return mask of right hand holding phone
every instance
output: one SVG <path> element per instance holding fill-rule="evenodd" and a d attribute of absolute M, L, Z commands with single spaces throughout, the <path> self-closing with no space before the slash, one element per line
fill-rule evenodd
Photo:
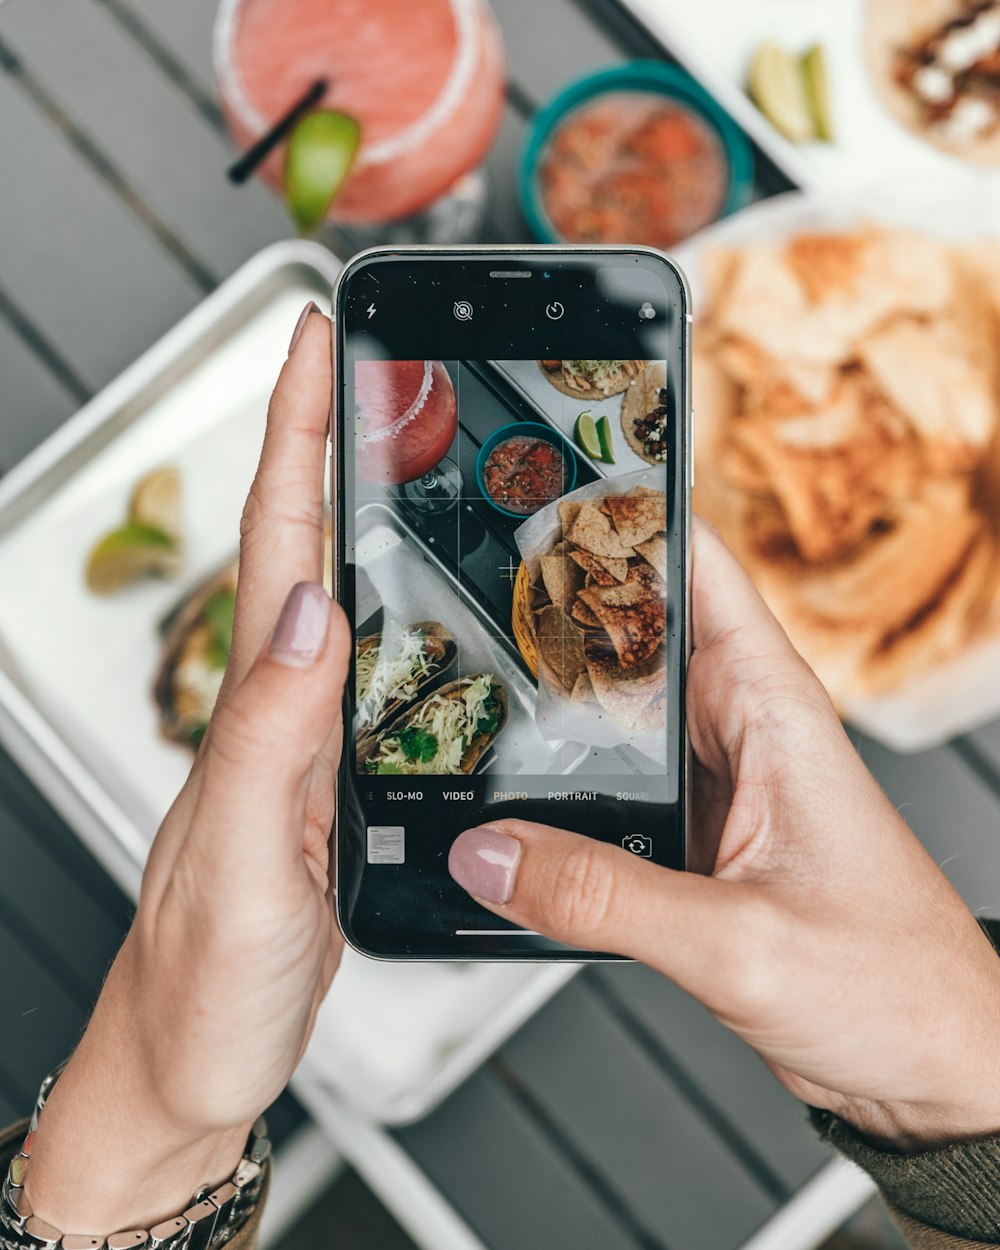
<path fill-rule="evenodd" d="M 756 1050 L 787 1088 L 810 1104 L 833 1111 L 873 1139 L 907 1150 L 1000 1130 L 1000 1078 L 995 1059 L 1000 1010 L 1000 961 L 972 914 L 885 796 L 850 743 L 822 686 L 797 653 L 731 553 L 709 526 L 695 522 L 692 599 L 694 649 L 688 673 L 687 714 L 694 755 L 691 863 L 696 872 L 672 872 L 619 847 L 546 826 L 508 819 L 459 835 L 448 862 L 454 878 L 486 907 L 506 919 L 577 947 L 627 955 L 653 967 L 691 993 Z"/>

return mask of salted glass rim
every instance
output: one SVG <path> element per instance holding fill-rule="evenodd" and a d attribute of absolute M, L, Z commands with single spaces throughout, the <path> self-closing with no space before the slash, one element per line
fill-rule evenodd
<path fill-rule="evenodd" d="M 406 128 L 373 144 L 361 146 L 357 159 L 358 166 L 390 163 L 407 151 L 419 147 L 448 119 L 460 103 L 472 79 L 476 64 L 476 14 L 481 0 L 448 0 L 456 30 L 456 53 L 448 76 L 439 94 L 426 111 Z M 242 7 L 252 0 L 220 0 L 213 29 L 212 42 L 213 67 L 222 97 L 252 134 L 262 135 L 276 119 L 265 119 L 250 101 L 233 57 L 236 27 Z"/>
<path fill-rule="evenodd" d="M 390 424 L 365 433 L 361 440 L 363 444 L 373 444 L 386 441 L 397 436 L 400 432 L 425 406 L 435 381 L 434 368 L 438 361 L 425 360 L 422 378 L 416 395 L 402 415 Z M 451 387 L 451 380 L 445 371 L 449 387 Z M 374 363 L 397 363 L 395 362 L 370 362 Z M 361 414 L 359 409 L 359 419 Z"/>

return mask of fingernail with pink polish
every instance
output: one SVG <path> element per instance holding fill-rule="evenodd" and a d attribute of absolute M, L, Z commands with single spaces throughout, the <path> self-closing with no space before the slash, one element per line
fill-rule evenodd
<path fill-rule="evenodd" d="M 321 312 L 318 306 L 314 301 L 309 301 L 299 316 L 292 334 L 288 350 L 290 356 L 299 340 L 309 317 L 313 313 Z"/>
<path fill-rule="evenodd" d="M 451 847 L 448 863 L 449 871 L 454 880 L 470 894 L 485 901 L 500 904 L 508 902 L 512 896 L 522 852 L 522 845 L 519 840 L 492 828 L 478 827 L 461 833 Z"/>
<path fill-rule="evenodd" d="M 309 668 L 322 652 L 326 639 L 332 602 L 321 584 L 301 581 L 292 588 L 281 611 L 269 648 L 269 658 L 290 667 Z"/>

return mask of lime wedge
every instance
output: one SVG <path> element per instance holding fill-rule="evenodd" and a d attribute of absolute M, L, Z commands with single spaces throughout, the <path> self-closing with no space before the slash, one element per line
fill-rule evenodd
<path fill-rule="evenodd" d="M 590 458 L 594 460 L 600 459 L 602 455 L 602 448 L 593 416 L 589 410 L 580 414 L 575 424 L 574 431 L 574 440 L 579 448 Z"/>
<path fill-rule="evenodd" d="M 596 430 L 601 452 L 600 459 L 607 464 L 615 464 L 614 458 L 610 422 L 608 416 L 604 415 L 597 421 Z"/>
<path fill-rule="evenodd" d="M 152 576 L 170 576 L 179 572 L 180 564 L 175 542 L 159 529 L 135 522 L 130 522 L 112 531 L 100 540 L 91 552 L 86 571 L 87 586 L 98 595 L 111 593 L 141 578 Z"/>
<path fill-rule="evenodd" d="M 801 67 L 807 99 L 817 137 L 828 142 L 833 141 L 835 137 L 832 115 L 829 76 L 825 53 L 821 45 L 816 44 L 803 55 Z"/>
<path fill-rule="evenodd" d="M 288 144 L 285 169 L 285 187 L 286 201 L 294 221 L 302 233 L 309 233 L 321 223 L 348 174 L 360 142 L 360 127 L 355 119 L 343 113 L 332 111 L 318 111 L 305 116 L 295 127 Z"/>
<path fill-rule="evenodd" d="M 809 107 L 804 80 L 799 61 L 774 40 L 769 40 L 760 46 L 752 58 L 749 74 L 749 88 L 752 97 L 763 114 L 785 137 L 794 142 L 802 142 L 815 137 L 816 133 Z"/>
<path fill-rule="evenodd" d="M 133 490 L 129 504 L 128 513 L 129 520 L 156 529 L 175 541 L 179 541 L 181 530 L 181 479 L 178 471 L 170 466 L 154 470 L 139 480 Z"/>

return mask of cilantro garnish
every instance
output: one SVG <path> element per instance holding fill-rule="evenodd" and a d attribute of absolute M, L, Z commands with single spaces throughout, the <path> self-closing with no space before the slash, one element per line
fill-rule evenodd
<path fill-rule="evenodd" d="M 437 739 L 433 733 L 415 726 L 411 726 L 401 730 L 398 736 L 400 746 L 408 760 L 423 763 L 428 763 L 432 761 L 437 753 L 438 747 Z"/>

